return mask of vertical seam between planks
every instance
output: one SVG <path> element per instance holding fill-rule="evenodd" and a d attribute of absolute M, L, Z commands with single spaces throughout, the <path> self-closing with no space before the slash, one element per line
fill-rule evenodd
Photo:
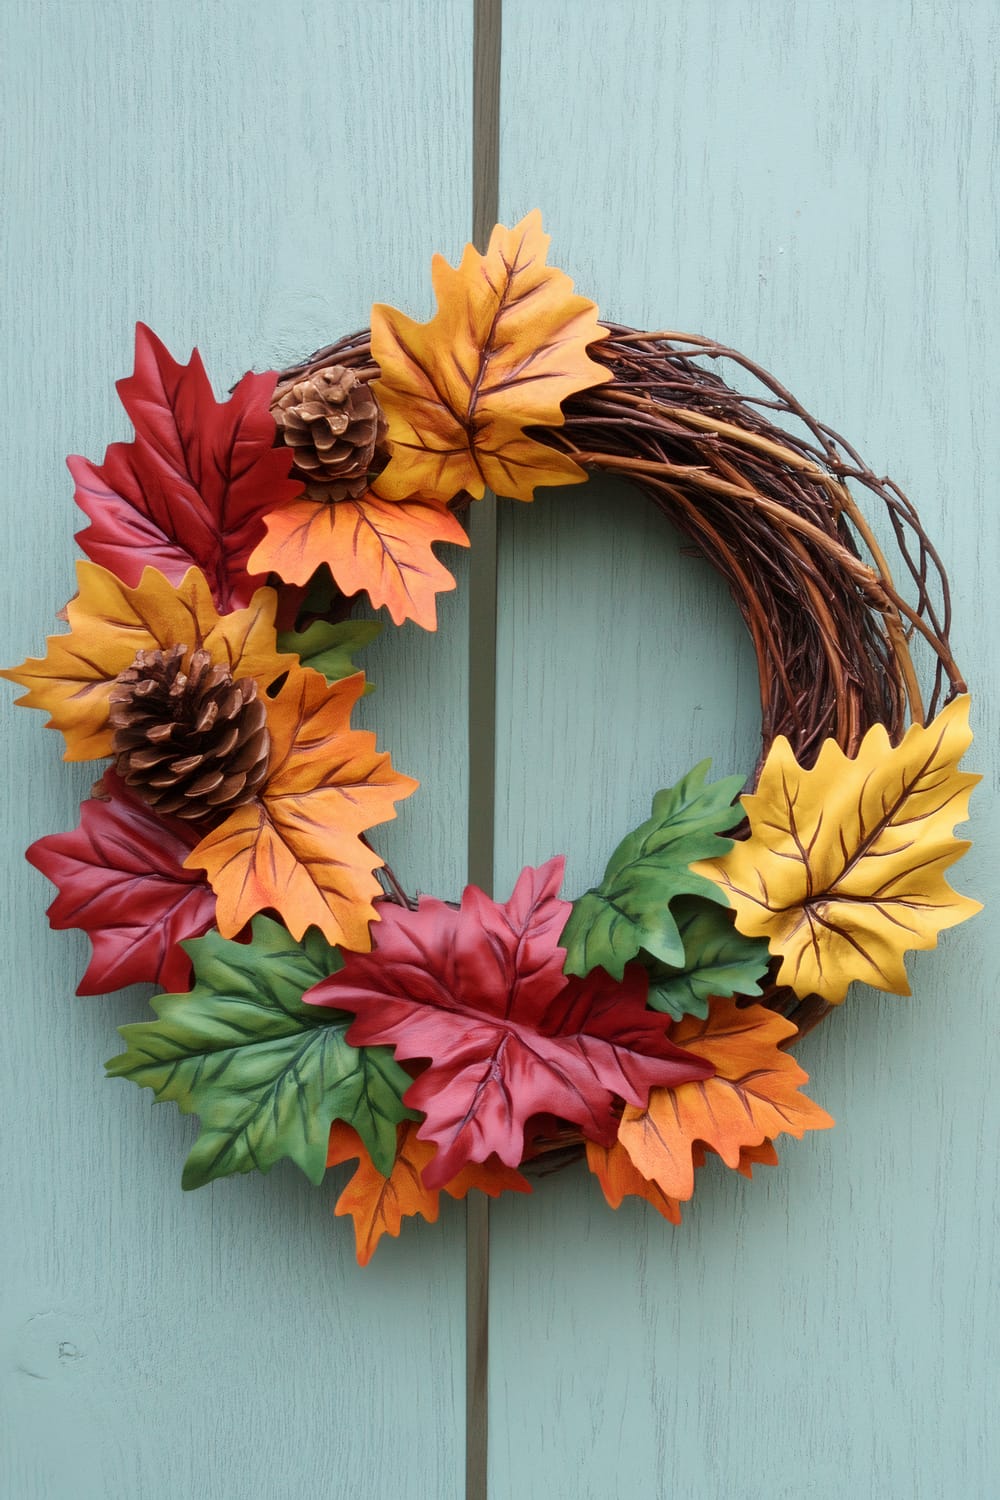
<path fill-rule="evenodd" d="M 490 492 L 469 508 L 470 539 L 468 669 L 468 880 L 493 896 L 495 815 L 497 603 L 497 525 L 495 497 Z M 466 1197 L 466 1393 L 465 1500 L 488 1500 L 489 1225 L 489 1197 L 474 1191 Z M 482 252 L 498 216 L 499 182 L 499 148 L 502 0 L 474 0 L 472 139 L 472 239 Z"/>

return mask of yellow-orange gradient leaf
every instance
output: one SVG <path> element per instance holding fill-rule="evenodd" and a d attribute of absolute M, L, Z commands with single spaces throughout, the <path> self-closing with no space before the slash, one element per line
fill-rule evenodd
<path fill-rule="evenodd" d="M 373 872 L 383 863 L 359 837 L 364 830 L 395 817 L 394 803 L 414 791 L 419 783 L 395 771 L 387 754 L 376 751 L 375 735 L 350 728 L 350 712 L 365 687 L 362 673 L 329 686 L 321 675 L 309 669 L 295 669 L 269 707 L 271 750 L 267 782 L 259 798 L 240 808 L 201 841 L 186 861 L 187 867 L 204 868 L 217 895 L 216 921 L 222 935 L 233 938 L 260 909 L 275 908 L 296 940 L 313 924 L 333 943 L 358 952 L 370 949 L 369 923 L 377 918 L 372 899 L 381 891 Z"/>
<path fill-rule="evenodd" d="M 736 913 L 736 927 L 747 936 L 768 938 L 770 951 L 783 959 L 776 979 L 804 997 L 813 993 L 840 1004 L 852 979 L 898 994 L 910 994 L 903 957 L 906 950 L 934 948 L 939 932 L 979 912 L 980 904 L 953 891 L 943 874 L 970 846 L 953 835 L 954 824 L 967 818 L 970 791 L 980 778 L 956 769 L 971 740 L 967 695 L 949 703 L 928 727 L 913 725 L 895 748 L 881 724 L 866 733 L 856 757 L 849 759 L 833 740 L 825 742 L 814 768 L 801 770 L 787 740 L 779 737 L 771 747 L 755 793 L 742 799 L 750 821 L 751 835 L 721 858 L 692 866 L 722 887 Z"/>
<path fill-rule="evenodd" d="M 215 660 L 230 667 L 235 677 L 255 677 L 262 691 L 297 660 L 294 655 L 276 653 L 274 622 L 276 595 L 269 587 L 258 590 L 247 607 L 219 617 L 207 581 L 199 570 L 191 567 L 176 587 L 155 569 L 146 567 L 137 586 L 129 588 L 104 568 L 86 560 L 77 563 L 78 593 L 65 609 L 71 633 L 48 638 L 48 656 L 0 673 L 30 689 L 18 702 L 50 713 L 48 725 L 61 731 L 67 743 L 66 761 L 84 761 L 112 754 L 112 734 L 108 724 L 108 698 L 114 678 L 132 663 L 137 651 L 183 644 L 208 650 Z"/>
<path fill-rule="evenodd" d="M 639 1173 L 669 1196 L 684 1201 L 694 1192 L 694 1168 L 702 1162 L 697 1142 L 718 1153 L 729 1167 L 743 1170 L 767 1155 L 742 1156 L 745 1148 L 757 1148 L 785 1132 L 801 1137 L 806 1130 L 829 1128 L 834 1122 L 824 1110 L 798 1091 L 809 1077 L 779 1045 L 796 1033 L 792 1023 L 761 1006 L 738 1007 L 734 1001 L 713 999 L 705 1021 L 688 1015 L 670 1029 L 673 1043 L 712 1063 L 716 1076 L 670 1089 L 653 1088 L 646 1110 L 627 1105 L 619 1128 L 619 1140 Z"/>
<path fill-rule="evenodd" d="M 436 1154 L 436 1146 L 417 1137 L 417 1122 L 406 1121 L 397 1127 L 398 1143 L 397 1156 L 389 1178 L 378 1172 L 356 1131 L 343 1121 L 333 1122 L 326 1165 L 331 1166 L 357 1158 L 360 1164 L 339 1198 L 334 1212 L 339 1216 L 350 1215 L 354 1220 L 358 1262 L 363 1266 L 369 1262 L 383 1233 L 398 1237 L 403 1218 L 419 1215 L 432 1223 L 438 1218 L 441 1189 L 428 1190 L 422 1182 L 422 1172 Z M 457 1200 L 465 1197 L 470 1190 L 477 1189 L 494 1198 L 504 1191 L 531 1192 L 530 1185 L 520 1173 L 493 1159 L 466 1168 L 442 1189 Z"/>
<path fill-rule="evenodd" d="M 433 257 L 432 276 L 439 311 L 426 323 L 418 323 L 392 308 L 377 304 L 372 311 L 372 353 L 382 372 L 374 387 L 388 421 L 391 458 L 374 486 L 380 495 L 396 500 L 419 494 L 448 501 L 464 488 L 479 499 L 487 486 L 499 495 L 530 501 L 536 486 L 581 482 L 587 475 L 570 457 L 526 434 L 525 427 L 562 425 L 561 403 L 573 394 L 611 380 L 611 371 L 588 357 L 587 346 L 607 337 L 593 302 L 573 293 L 571 278 L 545 263 L 550 237 L 543 232 L 540 212 L 535 210 L 512 229 L 496 226 L 484 256 L 468 244 L 459 267 L 453 269 L 440 255 Z"/>
<path fill-rule="evenodd" d="M 455 579 L 434 554 L 432 546 L 440 541 L 468 547 L 468 536 L 457 518 L 439 501 L 417 498 L 400 501 L 384 500 L 369 492 L 358 499 L 326 504 L 303 499 L 274 511 L 265 518 L 266 534 L 247 564 L 253 572 L 274 572 L 287 583 L 305 584 L 320 565 L 326 563 L 344 595 L 366 591 L 374 607 L 387 607 L 396 625 L 409 618 L 430 631 L 436 628 L 436 594 L 455 588 Z"/>

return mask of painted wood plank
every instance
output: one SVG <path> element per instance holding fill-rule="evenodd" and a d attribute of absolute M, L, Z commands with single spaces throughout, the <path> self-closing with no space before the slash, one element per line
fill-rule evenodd
<path fill-rule="evenodd" d="M 506 223 L 539 204 L 554 235 L 553 255 L 615 320 L 715 334 L 754 355 L 913 494 L 952 572 L 958 616 L 956 646 L 977 697 L 975 764 L 987 777 L 975 803 L 978 845 L 961 870 L 963 889 L 997 899 L 995 586 L 1000 550 L 993 481 L 999 463 L 996 264 L 997 20 L 993 4 L 889 3 L 661 5 L 657 0 L 506 0 L 501 208 Z M 1000 1328 L 994 1099 L 998 1065 L 992 925 L 988 914 L 913 963 L 912 1001 L 857 995 L 799 1050 L 818 1097 L 841 1122 L 833 1133 L 785 1146 L 781 1166 L 749 1182 L 709 1168 L 680 1230 L 636 1205 L 612 1214 L 581 1170 L 542 1182 L 532 1199 L 493 1207 L 492 1490 L 498 1495 L 764 1497 L 931 1497 L 994 1494 L 1000 1463 L 992 1391 Z M 757 727 L 753 663 L 725 593 L 624 490 L 588 486 L 504 510 L 500 786 L 509 811 L 498 832 L 498 891 L 507 890 L 522 863 L 566 850 L 571 894 L 596 878 L 618 837 L 645 813 L 651 793 L 707 753 L 721 772 L 750 766 Z"/>
<path fill-rule="evenodd" d="M 52 889 L 22 862 L 21 849 L 41 833 L 72 826 L 91 770 L 60 765 L 56 736 L 0 698 L 8 757 L 3 802 L 3 1213 L 0 1217 L 0 1492 L 14 1500 L 265 1499 L 296 1494 L 457 1497 L 462 1476 L 464 1215 L 458 1205 L 383 1247 L 366 1273 L 355 1267 L 350 1224 L 332 1217 L 335 1183 L 314 1191 L 291 1168 L 182 1195 L 178 1176 L 194 1127 L 130 1087 L 101 1080 L 102 1060 L 117 1050 L 116 1023 L 143 1017 L 143 996 L 75 1002 L 70 998 L 84 962 L 84 939 L 47 933 L 43 913 Z M 132 322 L 147 319 L 182 358 L 196 341 L 221 389 L 247 367 L 280 364 L 364 323 L 375 297 L 428 313 L 430 252 L 468 235 L 471 12 L 463 0 L 342 0 L 334 6 L 240 0 L 13 0 L 4 8 L 2 58 L 8 126 L 3 153 L 6 426 L 0 519 L 9 580 L 2 599 L 4 659 L 35 653 L 72 586 L 74 508 L 62 456 L 69 450 L 99 457 L 107 440 L 126 435 L 111 383 L 129 368 Z M 384 841 L 402 879 L 450 896 L 462 884 L 465 608 L 456 594 L 445 601 L 436 641 L 409 626 L 379 643 L 368 658 L 378 691 L 363 710 L 401 766 L 427 780 Z"/>

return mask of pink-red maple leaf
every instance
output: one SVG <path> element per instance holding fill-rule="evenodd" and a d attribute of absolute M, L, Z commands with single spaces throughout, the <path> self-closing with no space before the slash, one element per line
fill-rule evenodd
<path fill-rule="evenodd" d="M 295 498 L 302 486 L 287 478 L 292 456 L 290 449 L 274 446 L 276 428 L 268 406 L 277 380 L 274 373 L 244 375 L 227 402 L 217 402 L 197 350 L 187 365 L 178 364 L 151 330 L 140 323 L 137 327 L 135 373 L 117 383 L 118 394 L 135 430 L 134 442 L 111 444 L 100 467 L 79 456 L 67 460 L 76 485 L 76 501 L 92 523 L 76 537 L 85 554 L 131 587 L 139 583 L 143 568 L 152 565 L 176 585 L 194 563 L 208 579 L 217 609 L 224 613 L 246 605 L 263 579 L 248 574 L 248 557 L 264 534 L 263 515 Z"/>
<path fill-rule="evenodd" d="M 391 1044 L 398 1059 L 429 1059 L 429 1064 L 406 1092 L 405 1103 L 426 1115 L 418 1135 L 437 1144 L 438 1153 L 423 1173 L 427 1187 L 442 1187 L 468 1163 L 485 1161 L 494 1152 L 505 1165 L 516 1167 L 523 1157 L 525 1124 L 533 1116 L 546 1112 L 578 1124 L 588 1138 L 611 1145 L 617 1132 L 616 1100 L 646 1100 L 653 1086 L 667 1088 L 712 1075 L 713 1068 L 667 1041 L 665 1019 L 645 1007 L 646 977 L 640 966 L 629 966 L 620 985 L 599 969 L 582 979 L 564 975 L 565 951 L 557 946 L 571 906 L 558 898 L 564 862 L 560 857 L 537 869 L 524 869 L 507 904 L 495 903 L 476 887 L 467 887 L 459 909 L 425 896 L 415 912 L 385 905 L 370 955 L 346 954 L 343 970 L 306 993 L 305 1000 L 356 1013 L 347 1038 L 352 1045 Z"/>
<path fill-rule="evenodd" d="M 191 964 L 179 942 L 202 935 L 214 922 L 215 896 L 203 875 L 183 868 L 183 862 L 199 840 L 199 831 L 183 820 L 158 817 L 109 770 L 102 779 L 108 801 L 93 799 L 83 802 L 79 827 L 72 832 L 42 837 L 27 850 L 27 859 L 60 889 L 48 910 L 51 926 L 56 930 L 83 929 L 90 939 L 94 954 L 76 992 L 82 995 L 107 993 L 134 982 L 148 981 L 160 984 L 166 991 L 186 991 L 190 980 Z"/>

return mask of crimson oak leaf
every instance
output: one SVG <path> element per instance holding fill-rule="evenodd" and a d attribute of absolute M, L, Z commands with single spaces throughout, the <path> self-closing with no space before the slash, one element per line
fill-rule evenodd
<path fill-rule="evenodd" d="M 102 778 L 107 800 L 89 799 L 82 804 L 79 828 L 39 839 L 27 851 L 28 860 L 60 889 L 47 912 L 54 930 L 80 929 L 88 933 L 93 956 L 76 992 L 81 995 L 107 993 L 134 982 L 153 982 L 172 990 L 186 990 L 191 976 L 191 962 L 178 943 L 203 935 L 214 922 L 216 898 L 204 875 L 182 867 L 201 835 L 183 820 L 158 816 L 109 770 Z"/>
<path fill-rule="evenodd" d="M 248 558 L 264 534 L 263 515 L 295 498 L 302 486 L 288 478 L 292 451 L 274 446 L 276 427 L 269 408 L 276 381 L 274 373 L 244 375 L 227 402 L 217 402 L 197 350 L 187 365 L 178 364 L 150 329 L 137 324 L 135 373 L 117 383 L 118 394 L 135 430 L 134 441 L 111 444 L 100 466 L 80 456 L 67 460 L 76 485 L 75 499 L 92 523 L 76 537 L 85 554 L 131 587 L 139 583 L 143 568 L 152 565 L 177 585 L 193 563 L 206 575 L 220 613 L 244 607 L 263 580 L 248 573 Z"/>
<path fill-rule="evenodd" d="M 563 974 L 565 952 L 557 946 L 570 906 L 557 898 L 565 862 L 559 858 L 523 871 L 507 904 L 495 903 L 476 887 L 466 887 L 459 909 L 425 896 L 415 912 L 384 903 L 371 954 L 346 953 L 343 969 L 305 994 L 305 1001 L 355 1013 L 348 1037 L 351 1045 L 389 1044 L 399 1060 L 426 1059 L 430 1062 L 404 1094 L 405 1103 L 426 1116 L 417 1134 L 439 1147 L 423 1176 L 427 1188 L 441 1187 L 470 1163 L 484 1163 L 493 1152 L 509 1167 L 518 1167 L 524 1153 L 525 1124 L 544 1112 L 577 1124 L 588 1138 L 609 1146 L 617 1136 L 616 1101 L 647 1100 L 652 1087 L 669 1088 L 712 1075 L 713 1068 L 668 1041 L 665 1020 L 645 1007 L 647 978 L 639 965 L 627 965 L 620 983 L 598 969 L 583 979 Z"/>

